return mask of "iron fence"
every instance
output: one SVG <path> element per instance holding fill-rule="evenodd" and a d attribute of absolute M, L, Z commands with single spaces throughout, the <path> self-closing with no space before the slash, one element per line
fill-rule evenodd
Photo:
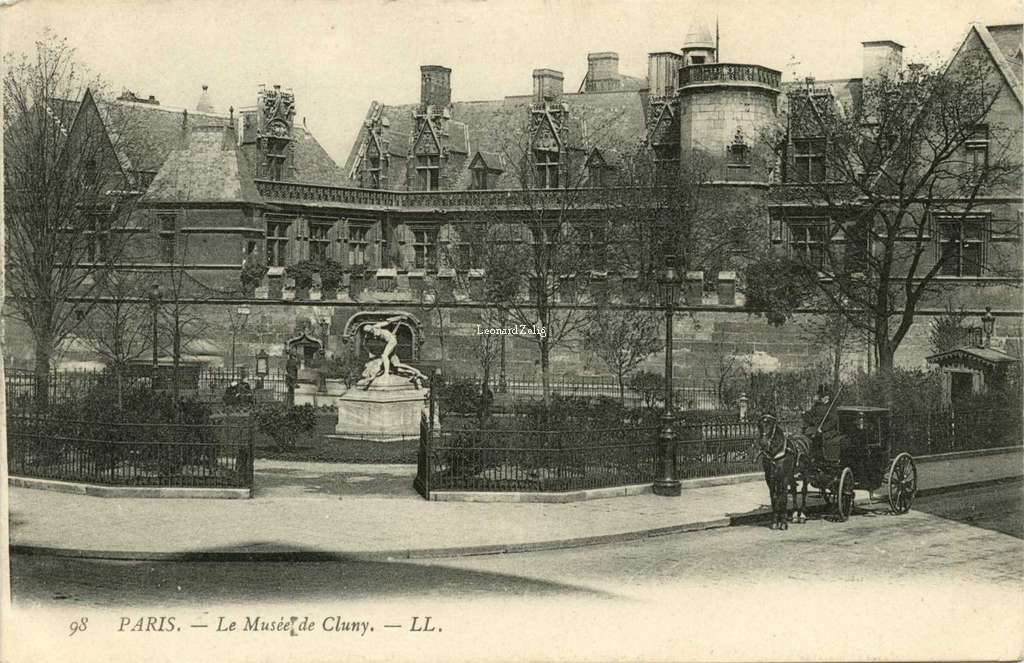
<path fill-rule="evenodd" d="M 757 471 L 762 468 L 755 447 L 759 434 L 757 422 L 720 422 L 684 422 L 673 426 L 677 440 L 676 451 L 677 471 L 680 479 L 713 477 Z"/>
<path fill-rule="evenodd" d="M 922 455 L 1022 445 L 1024 441 L 1022 429 L 1022 413 L 1017 407 L 997 410 L 987 409 L 963 411 L 942 411 L 918 413 L 901 413 L 893 417 L 892 436 L 892 455 L 905 451 L 914 455 Z"/>
<path fill-rule="evenodd" d="M 568 431 L 564 430 L 431 430 L 425 425 L 418 460 L 417 489 L 426 496 L 437 490 L 561 492 L 651 482 L 654 476 L 657 447 L 656 431 L 650 429 L 623 428 Z"/>
<path fill-rule="evenodd" d="M 660 380 L 648 389 L 639 390 L 626 383 L 621 390 L 616 378 L 602 376 L 554 377 L 549 383 L 549 393 L 557 397 L 584 399 L 608 399 L 617 401 L 630 408 L 661 408 L 664 404 L 664 388 Z M 544 393 L 542 380 L 536 376 L 510 377 L 503 380 L 492 376 L 489 386 L 494 396 L 494 410 L 514 412 L 541 401 Z M 689 381 L 676 379 L 673 388 L 673 403 L 678 410 L 708 411 L 719 410 L 725 405 L 716 385 L 707 381 Z M 477 395 L 482 391 L 482 377 L 473 375 L 456 375 L 446 378 L 450 384 L 459 382 L 472 385 Z M 455 411 L 468 408 L 464 403 L 443 401 L 442 405 L 446 410 Z"/>
<path fill-rule="evenodd" d="M 206 370 L 184 374 L 178 379 L 177 397 L 213 405 L 251 406 L 270 401 L 286 401 L 288 391 L 285 373 L 272 373 L 264 377 L 247 376 L 244 380 L 245 388 L 233 390 L 233 385 L 241 376 L 228 370 Z M 78 405 L 89 394 L 99 388 L 115 388 L 116 377 L 109 371 L 82 370 L 78 371 L 51 371 L 47 379 L 46 406 L 59 408 Z M 41 387 L 37 388 L 38 378 L 33 371 L 19 370 L 7 370 L 4 377 L 9 411 L 27 414 L 36 410 L 42 398 Z M 155 381 L 150 376 L 127 372 L 121 376 L 121 388 L 124 393 L 138 389 L 151 389 L 166 393 L 172 392 L 172 379 L 165 370 Z"/>
<path fill-rule="evenodd" d="M 120 486 L 199 487 L 214 488 L 253 488 L 253 432 L 251 426 L 219 424 L 199 425 L 91 422 L 65 419 L 8 415 L 8 460 L 10 473 L 14 476 Z"/>

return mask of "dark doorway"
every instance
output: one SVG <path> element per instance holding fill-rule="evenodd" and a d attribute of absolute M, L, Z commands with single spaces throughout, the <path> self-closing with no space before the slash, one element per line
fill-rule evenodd
<path fill-rule="evenodd" d="M 973 393 L 973 374 L 969 372 L 957 371 L 951 373 L 951 388 L 950 395 L 951 405 L 955 408 L 960 404 L 965 402 L 970 398 Z"/>

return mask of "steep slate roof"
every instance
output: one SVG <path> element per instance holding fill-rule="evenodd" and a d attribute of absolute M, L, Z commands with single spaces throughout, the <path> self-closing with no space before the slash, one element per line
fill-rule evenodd
<path fill-rule="evenodd" d="M 623 152 L 636 146 L 645 137 L 645 120 L 643 98 L 638 89 L 607 92 L 591 92 L 583 94 L 564 94 L 561 99 L 569 108 L 567 144 L 570 149 L 589 150 L 597 146 L 608 164 L 617 162 Z M 488 159 L 505 154 L 505 162 L 510 157 L 507 138 L 524 132 L 530 120 L 533 96 L 507 96 L 499 100 L 452 102 L 451 119 L 445 125 L 446 135 L 441 137 L 443 145 L 450 151 L 468 155 L 452 183 L 454 189 L 465 189 L 472 180 L 468 168 L 472 158 L 477 152 L 489 153 Z M 412 149 L 416 125 L 414 116 L 419 104 L 382 105 L 380 115 L 388 121 L 381 131 L 393 161 L 407 159 Z M 355 171 L 370 130 L 363 124 L 346 161 L 344 175 L 350 183 L 359 181 Z M 517 186 L 508 168 L 503 166 L 505 171 L 497 179 L 496 188 L 509 188 Z M 378 105 L 375 101 L 366 116 L 369 121 L 374 115 Z M 388 188 L 395 188 L 400 183 L 392 183 Z"/>
<path fill-rule="evenodd" d="M 231 124 L 230 116 L 135 102 L 99 102 L 105 112 L 121 115 L 120 125 L 131 127 L 133 135 L 125 139 L 124 144 L 128 159 L 135 170 L 145 172 L 157 172 L 172 152 L 186 146 L 193 130 L 209 127 L 228 128 Z M 310 132 L 304 126 L 296 125 L 293 129 L 293 171 L 284 173 L 284 180 L 311 184 L 340 185 L 342 178 L 336 164 Z M 244 145 L 241 151 L 248 156 L 255 151 L 254 145 Z M 251 157 L 245 168 L 249 175 L 253 174 Z"/>
<path fill-rule="evenodd" d="M 991 56 L 1004 79 L 1019 103 L 1024 104 L 1024 89 L 1022 89 L 1022 74 L 1021 67 L 1017 63 L 1013 46 L 1014 40 L 1019 49 L 1023 26 L 1020 24 L 986 27 L 973 22 L 958 47 L 952 63 L 968 43 L 972 33 L 975 33 Z"/>
<path fill-rule="evenodd" d="M 205 127 L 194 127 L 188 134 L 182 147 L 172 150 L 141 200 L 141 204 L 172 203 L 235 203 L 262 205 L 262 200 L 251 177 L 248 164 L 238 147 L 235 131 L 228 127 L 209 126 Z"/>

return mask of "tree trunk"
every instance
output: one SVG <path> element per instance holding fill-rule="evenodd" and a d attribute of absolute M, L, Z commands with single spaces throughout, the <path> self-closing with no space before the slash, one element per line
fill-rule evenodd
<path fill-rule="evenodd" d="M 542 389 L 543 401 L 545 412 L 549 409 L 551 404 L 550 381 L 550 347 L 547 338 L 541 338 L 540 343 L 541 366 L 542 376 Z"/>
<path fill-rule="evenodd" d="M 39 331 L 34 336 L 35 349 L 34 362 L 34 404 L 36 409 L 41 412 L 45 412 L 49 406 L 49 399 L 50 373 L 53 347 L 52 336 L 44 331 Z"/>
<path fill-rule="evenodd" d="M 876 347 L 878 359 L 878 372 L 881 380 L 883 391 L 883 397 L 885 406 L 891 409 L 894 407 L 893 377 L 895 348 L 891 347 L 887 340 L 882 340 L 876 341 Z"/>
<path fill-rule="evenodd" d="M 620 399 L 620 402 L 623 407 L 625 406 L 624 389 L 624 383 L 625 379 L 623 373 L 619 373 L 617 377 L 618 377 L 618 383 Z"/>

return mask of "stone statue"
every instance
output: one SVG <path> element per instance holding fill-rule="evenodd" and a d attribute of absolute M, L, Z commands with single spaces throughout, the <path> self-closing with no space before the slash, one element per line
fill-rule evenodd
<path fill-rule="evenodd" d="M 398 343 L 398 339 L 395 330 L 398 322 L 403 320 L 403 316 L 393 316 L 375 323 L 364 323 L 360 330 L 368 336 L 383 340 L 386 344 L 379 357 L 373 357 L 365 364 L 361 379 L 357 382 L 357 386 L 362 386 L 367 389 L 378 378 L 392 374 L 408 378 L 415 386 L 422 386 L 427 380 L 426 376 L 415 368 L 403 363 L 395 353 Z"/>

